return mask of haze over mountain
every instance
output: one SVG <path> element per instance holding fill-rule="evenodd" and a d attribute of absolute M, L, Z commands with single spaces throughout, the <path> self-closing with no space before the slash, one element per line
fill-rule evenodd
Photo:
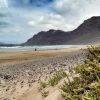
<path fill-rule="evenodd" d="M 26 42 L 25 45 L 54 45 L 69 44 L 67 45 L 71 44 L 69 45 L 78 44 L 96 44 L 100 43 L 100 16 L 96 17 L 93 17 L 84 21 L 79 27 L 72 31 L 66 32 L 59 30 L 54 30 L 52 29 L 48 31 L 42 31 L 35 35 Z"/>

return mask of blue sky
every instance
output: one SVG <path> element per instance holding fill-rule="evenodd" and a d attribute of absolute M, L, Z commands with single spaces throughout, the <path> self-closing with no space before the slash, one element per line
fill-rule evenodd
<path fill-rule="evenodd" d="M 0 42 L 15 43 L 20 43 L 24 42 L 35 34 L 39 32 L 40 31 L 45 31 L 51 29 L 60 29 L 65 31 L 69 31 L 75 29 L 79 25 L 86 19 L 91 17 L 92 16 L 99 16 L 100 14 L 100 1 L 98 0 L 0 0 Z"/>
<path fill-rule="evenodd" d="M 17 6 L 22 7 L 28 6 L 26 7 L 31 6 L 35 7 L 33 6 L 38 7 L 42 7 L 47 5 L 53 2 L 53 0 L 9 0 L 9 5 L 12 6 L 16 6 L 19 7 Z"/>

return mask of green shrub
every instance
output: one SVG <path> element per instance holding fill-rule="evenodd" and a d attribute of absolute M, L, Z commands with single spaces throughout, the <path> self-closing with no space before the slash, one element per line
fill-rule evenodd
<path fill-rule="evenodd" d="M 45 88 L 46 88 L 47 84 L 46 82 L 40 81 L 40 88 L 41 90 Z"/>
<path fill-rule="evenodd" d="M 60 80 L 67 76 L 66 72 L 62 69 L 62 70 L 56 72 L 53 76 L 49 78 L 48 83 L 49 85 L 53 86 L 57 85 Z"/>
<path fill-rule="evenodd" d="M 49 93 L 49 91 L 45 91 L 41 92 L 41 93 L 43 97 L 47 97 Z"/>
<path fill-rule="evenodd" d="M 88 49 L 89 51 L 89 53 L 86 60 L 85 60 L 84 64 L 80 65 L 79 65 L 74 69 L 77 75 L 78 73 L 79 77 L 73 77 L 73 81 L 70 81 L 70 79 L 67 75 L 68 82 L 64 82 L 64 84 L 59 88 L 64 92 L 64 96 L 65 100 L 100 100 L 100 47 L 92 47 Z"/>

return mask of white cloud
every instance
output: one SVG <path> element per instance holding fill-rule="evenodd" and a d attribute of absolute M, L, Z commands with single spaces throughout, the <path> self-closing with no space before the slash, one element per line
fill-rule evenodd
<path fill-rule="evenodd" d="M 40 16 L 37 15 L 38 20 L 37 18 L 37 20 L 34 18 L 33 17 L 31 21 L 28 21 L 28 26 L 30 26 L 34 28 L 36 30 L 37 28 L 37 32 L 44 30 L 42 31 L 47 30 L 48 30 L 52 28 L 52 29 L 56 29 L 67 30 L 65 31 L 73 29 L 73 25 L 67 24 L 65 18 L 64 18 L 58 14 L 52 13 L 45 13 L 47 14 L 43 14 Z"/>
<path fill-rule="evenodd" d="M 0 0 L 0 8 L 4 7 L 8 7 L 8 5 L 7 0 Z"/>
<path fill-rule="evenodd" d="M 96 16 L 100 15 L 100 11 L 99 13 L 100 7 L 100 0 L 55 0 L 53 7 L 54 7 L 55 12 L 59 14 L 64 17 L 66 17 L 67 20 L 71 22 L 72 21 L 76 23 L 78 19 L 78 21 L 83 21 L 83 20 L 92 16 Z"/>
<path fill-rule="evenodd" d="M 35 22 L 34 21 L 30 21 L 29 20 L 28 25 L 33 27 L 34 25 L 35 27 Z"/>

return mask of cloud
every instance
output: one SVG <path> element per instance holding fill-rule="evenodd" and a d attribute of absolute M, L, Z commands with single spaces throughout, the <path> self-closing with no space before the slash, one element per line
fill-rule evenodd
<path fill-rule="evenodd" d="M 28 25 L 33 27 L 35 24 L 36 23 L 32 20 L 33 21 L 29 21 L 28 24 Z"/>
<path fill-rule="evenodd" d="M 67 14 L 67 16 L 77 15 L 78 14 L 79 16 L 80 12 L 83 12 L 84 11 L 86 6 L 87 6 L 88 2 L 89 1 L 83 0 L 55 0 L 54 4 L 54 8 L 56 12 L 60 14 L 65 15 Z"/>
<path fill-rule="evenodd" d="M 70 21 L 76 22 L 74 21 L 78 22 L 76 20 L 80 21 L 84 21 L 83 20 L 92 16 L 99 16 L 100 14 L 99 9 L 100 11 L 100 1 L 98 0 L 55 0 L 53 7 L 55 12 L 59 14 L 64 17 Z"/>
<path fill-rule="evenodd" d="M 0 0 L 0 8 L 8 7 L 7 1 L 5 0 Z"/>
<path fill-rule="evenodd" d="M 37 29 L 37 32 L 36 33 L 43 30 L 48 30 L 52 28 L 53 29 L 59 29 L 68 31 L 69 30 L 73 28 L 75 26 L 66 23 L 66 21 L 63 17 L 58 14 L 47 12 L 49 13 L 39 15 L 37 16 L 37 20 L 36 20 L 34 15 L 34 18 L 28 21 L 27 24 L 29 26 L 34 27 L 32 28 Z"/>

